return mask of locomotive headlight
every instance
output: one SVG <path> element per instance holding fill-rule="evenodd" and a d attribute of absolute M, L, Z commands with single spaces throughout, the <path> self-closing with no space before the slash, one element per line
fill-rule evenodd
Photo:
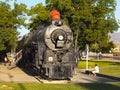
<path fill-rule="evenodd" d="M 48 57 L 48 61 L 50 62 L 53 62 L 53 57 Z"/>
<path fill-rule="evenodd" d="M 61 35 L 59 36 L 58 37 L 59 40 L 63 40 L 65 38 Z"/>

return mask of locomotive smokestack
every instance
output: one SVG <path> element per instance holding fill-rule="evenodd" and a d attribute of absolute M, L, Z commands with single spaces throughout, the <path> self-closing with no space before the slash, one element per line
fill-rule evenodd
<path fill-rule="evenodd" d="M 54 20 L 60 20 L 60 15 L 59 11 L 55 10 L 52 10 L 50 13 L 51 19 Z"/>
<path fill-rule="evenodd" d="M 57 26 L 61 26 L 63 24 L 61 20 L 60 21 L 61 17 L 60 19 L 60 15 L 59 11 L 55 10 L 52 10 L 50 13 L 51 18 L 52 22 L 52 24 L 56 25 Z"/>

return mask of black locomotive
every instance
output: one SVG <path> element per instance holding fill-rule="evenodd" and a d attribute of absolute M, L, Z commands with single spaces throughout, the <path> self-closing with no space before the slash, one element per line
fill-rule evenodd
<path fill-rule="evenodd" d="M 23 62 L 25 63 L 23 64 L 29 67 L 35 67 L 40 73 L 45 75 L 52 79 L 63 79 L 70 78 L 72 76 L 74 67 L 75 67 L 76 63 L 75 57 L 74 53 L 75 53 L 73 45 L 73 37 L 71 29 L 63 22 L 62 21 L 58 21 L 62 24 L 56 24 L 56 21 L 53 21 L 52 24 L 47 27 L 40 29 L 34 31 L 30 33 L 26 36 L 25 37 L 23 51 L 22 49 L 23 55 L 22 53 L 23 57 L 22 63 Z"/>
<path fill-rule="evenodd" d="M 73 42 L 73 34 L 70 28 L 66 25 L 64 21 L 60 20 L 53 20 L 51 24 L 52 25 L 46 26 L 48 27 L 41 28 L 32 32 L 27 34 L 24 38 L 24 46 L 22 50 L 22 64 L 23 62 L 25 66 L 35 68 L 36 71 L 41 73 L 43 75 L 47 76 L 48 78 L 55 79 L 66 79 L 72 77 L 74 68 L 76 64 L 75 53 Z"/>

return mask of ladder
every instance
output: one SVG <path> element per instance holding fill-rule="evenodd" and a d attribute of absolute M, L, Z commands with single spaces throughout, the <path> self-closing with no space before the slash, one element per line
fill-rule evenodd
<path fill-rule="evenodd" d="M 15 56 L 14 58 L 15 60 L 11 62 L 11 65 L 6 68 L 10 69 L 14 69 L 12 68 L 16 67 L 17 63 L 22 59 L 22 50 L 20 50 Z"/>

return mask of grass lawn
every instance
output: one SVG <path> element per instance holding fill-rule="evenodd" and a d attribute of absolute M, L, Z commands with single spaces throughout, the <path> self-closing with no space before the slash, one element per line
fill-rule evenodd
<path fill-rule="evenodd" d="M 105 75 L 110 75 L 120 77 L 120 60 L 119 62 L 114 60 L 110 61 L 100 60 L 89 60 L 88 63 L 88 67 L 90 67 L 94 68 L 94 65 L 97 64 L 98 64 L 98 65 L 100 68 L 100 73 L 107 74 Z M 86 61 L 85 60 L 81 60 L 78 64 L 78 68 L 81 69 L 85 69 L 86 67 Z"/>
<path fill-rule="evenodd" d="M 88 83 L 74 84 L 46 84 L 32 83 L 0 83 L 0 90 L 120 90 L 120 82 L 116 83 Z"/>

